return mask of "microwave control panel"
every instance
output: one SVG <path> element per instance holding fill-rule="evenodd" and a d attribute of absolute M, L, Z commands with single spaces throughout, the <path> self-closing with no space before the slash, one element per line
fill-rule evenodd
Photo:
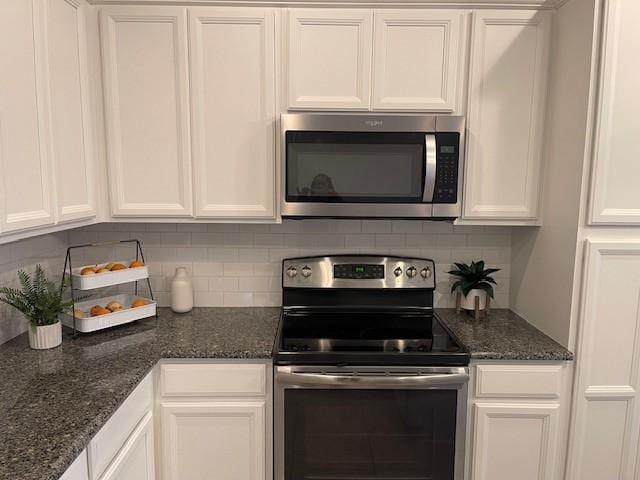
<path fill-rule="evenodd" d="M 435 186 L 434 190 L 433 203 L 457 203 L 458 199 L 458 180 L 459 152 L 460 134 L 455 132 L 440 132 L 436 134 L 436 155 L 437 161 Z"/>

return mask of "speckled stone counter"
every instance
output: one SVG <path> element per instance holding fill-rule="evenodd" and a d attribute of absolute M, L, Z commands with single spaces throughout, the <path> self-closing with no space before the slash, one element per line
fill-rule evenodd
<path fill-rule="evenodd" d="M 510 310 L 504 309 L 491 310 L 488 317 L 476 321 L 473 317 L 464 312 L 458 314 L 455 309 L 436 309 L 437 315 L 451 330 L 460 340 L 470 353 L 473 360 L 537 360 L 562 361 L 573 360 L 573 354 Z"/>
<path fill-rule="evenodd" d="M 62 346 L 48 351 L 30 351 L 26 333 L 0 347 L 0 480 L 57 480 L 136 386 L 161 358 L 226 358 L 271 359 L 280 313 L 280 308 L 196 308 L 189 314 L 177 315 L 166 309 L 159 309 L 160 320 L 150 319 L 72 340 L 67 329 Z M 512 312 L 505 310 L 492 310 L 489 318 L 477 322 L 465 314 L 458 314 L 452 309 L 438 309 L 437 314 L 470 351 L 472 359 L 513 360 L 571 360 L 572 354 Z"/>
<path fill-rule="evenodd" d="M 57 480 L 129 394 L 161 358 L 243 358 L 266 359 L 271 358 L 280 312 L 279 308 L 196 308 L 189 314 L 177 315 L 166 309 L 159 309 L 160 320 L 150 319 L 95 334 L 72 339 L 66 330 L 62 346 L 48 351 L 30 351 L 26 333 L 0 347 L 0 480 Z"/>

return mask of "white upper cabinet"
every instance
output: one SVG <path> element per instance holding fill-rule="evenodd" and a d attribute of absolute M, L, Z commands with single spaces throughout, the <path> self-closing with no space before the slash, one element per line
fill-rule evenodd
<path fill-rule="evenodd" d="M 637 92 L 640 81 L 640 70 L 634 60 L 640 50 L 640 34 L 636 20 L 640 17 L 640 3 L 636 0 L 611 0 L 605 3 L 603 43 L 602 52 L 598 116 L 595 134 L 591 213 L 591 224 L 640 224 L 640 196 L 638 182 L 640 175 L 640 144 L 637 139 L 640 128 L 640 97 Z"/>
<path fill-rule="evenodd" d="M 368 110 L 370 106 L 371 86 L 372 30 L 373 14 L 372 10 L 330 9 L 293 9 L 288 12 L 289 16 L 288 89 L 288 105 L 290 109 L 335 110 Z"/>
<path fill-rule="evenodd" d="M 551 13 L 547 11 L 513 10 L 481 10 L 474 12 L 469 81 L 469 107 L 467 123 L 467 148 L 464 199 L 464 218 L 476 220 L 522 220 L 535 222 L 538 215 L 539 192 L 541 187 L 543 124 L 545 111 Z"/>
<path fill-rule="evenodd" d="M 90 115 L 88 93 L 89 88 L 87 70 L 85 20 L 82 0 L 49 0 L 44 3 L 46 10 L 46 22 L 51 125 L 51 133 L 56 182 L 57 216 L 59 222 L 95 217 L 95 195 L 94 164 L 95 158 L 92 148 Z"/>
<path fill-rule="evenodd" d="M 191 216 L 192 210 L 188 90 L 186 8 L 162 6 L 115 6 L 101 8 L 101 26 L 107 144 L 112 216 L 168 217 Z"/>
<path fill-rule="evenodd" d="M 461 33 L 462 13 L 457 11 L 409 10 L 381 10 L 375 12 L 373 82 L 373 110 L 406 110 L 451 112 L 455 110 L 462 44 Z"/>
<path fill-rule="evenodd" d="M 44 67 L 45 45 L 42 3 L 37 0 L 2 0 L 0 4 L 0 219 L 0 231 L 7 232 L 53 224 L 55 220 L 53 201 L 53 182 L 49 156 L 46 88 L 46 73 Z"/>
<path fill-rule="evenodd" d="M 276 183 L 275 172 L 275 126 L 276 122 L 275 43 L 274 10 L 270 9 L 248 8 L 194 8 L 189 11 L 191 94 L 195 213 L 197 217 L 253 219 L 275 218 Z"/>

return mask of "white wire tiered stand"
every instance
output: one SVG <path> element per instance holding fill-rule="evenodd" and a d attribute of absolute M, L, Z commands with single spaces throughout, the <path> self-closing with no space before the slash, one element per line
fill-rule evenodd
<path fill-rule="evenodd" d="M 71 313 L 63 316 L 62 323 L 73 329 L 74 337 L 79 333 L 88 333 L 128 323 L 144 318 L 153 316 L 157 317 L 157 306 L 152 289 L 148 270 L 140 242 L 136 239 L 76 245 L 68 247 L 63 270 L 62 280 L 69 276 L 72 307 Z M 74 268 L 72 264 L 72 252 L 78 249 L 113 246 L 123 244 L 135 244 L 135 260 L 141 260 L 144 266 L 83 276 L 80 273 L 83 268 L 94 265 L 85 265 Z M 110 295 L 102 298 L 76 302 L 76 297 L 79 291 L 86 291 L 125 284 L 134 283 L 134 295 L 123 293 Z M 98 316 L 87 316 L 92 305 L 103 305 L 115 301 L 129 307 L 134 298 L 140 298 L 145 301 L 145 305 L 135 308 L 126 307 L 121 310 Z M 149 294 L 149 298 L 138 296 L 138 283 L 145 280 Z M 79 309 L 85 312 L 85 316 L 81 317 L 76 316 Z M 128 260 L 113 263 L 121 263 L 128 265 Z"/>

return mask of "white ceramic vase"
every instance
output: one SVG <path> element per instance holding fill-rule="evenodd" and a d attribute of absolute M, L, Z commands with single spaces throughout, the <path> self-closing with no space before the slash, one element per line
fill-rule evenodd
<path fill-rule="evenodd" d="M 30 347 L 33 349 L 48 349 L 56 347 L 60 345 L 62 341 L 62 332 L 61 323 L 59 320 L 57 323 L 43 326 L 37 326 L 29 325 L 28 331 Z"/>
<path fill-rule="evenodd" d="M 487 292 L 483 290 L 479 289 L 472 289 L 466 297 L 461 292 L 461 307 L 466 310 L 475 310 L 475 298 L 479 296 L 479 310 L 485 310 L 487 302 Z"/>
<path fill-rule="evenodd" d="M 171 307 L 174 312 L 179 313 L 185 313 L 191 311 L 193 307 L 193 287 L 191 279 L 187 271 L 184 267 L 177 268 L 171 284 Z"/>

